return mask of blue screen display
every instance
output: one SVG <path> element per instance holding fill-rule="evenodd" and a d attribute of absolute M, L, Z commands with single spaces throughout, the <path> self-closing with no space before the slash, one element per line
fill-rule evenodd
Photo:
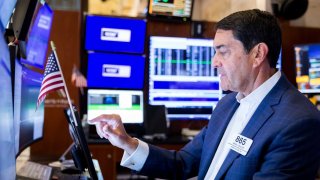
<path fill-rule="evenodd" d="M 45 2 L 45 4 L 41 6 L 38 12 L 35 17 L 35 20 L 31 28 L 30 34 L 29 35 L 26 49 L 27 51 L 27 59 L 21 59 L 21 62 L 24 63 L 43 69 L 44 68 L 45 60 L 49 38 L 50 34 L 53 17 L 53 12 L 47 4 Z"/>
<path fill-rule="evenodd" d="M 13 114 L 12 92 L 12 88 L 10 58 L 8 47 L 5 41 L 2 30 L 0 28 L 0 89 L 1 98 L 0 103 L 0 118 L 1 116 L 0 125 L 0 179 L 11 179 L 16 176 L 15 169 L 16 171 L 15 160 L 15 140 Z"/>
<path fill-rule="evenodd" d="M 104 88 L 127 89 L 142 89 L 144 80 L 144 73 L 145 57 L 141 55 L 116 54 L 102 53 L 94 53 L 92 52 L 88 54 L 88 69 L 87 73 L 88 87 L 91 88 Z"/>
<path fill-rule="evenodd" d="M 122 18 L 108 17 L 88 15 L 86 19 L 85 48 L 88 50 L 102 51 L 113 52 L 138 53 L 143 53 L 144 49 L 146 29 L 146 21 L 141 19 L 132 19 Z"/>
<path fill-rule="evenodd" d="M 0 19 L 0 29 L 3 30 L 6 26 L 8 23 L 9 19 L 11 16 L 17 0 L 0 0 L 0 10 L 1 14 Z"/>
<path fill-rule="evenodd" d="M 314 44 L 309 46 L 309 52 L 308 50 L 309 54 L 309 58 L 312 59 L 320 59 L 320 44 Z"/>

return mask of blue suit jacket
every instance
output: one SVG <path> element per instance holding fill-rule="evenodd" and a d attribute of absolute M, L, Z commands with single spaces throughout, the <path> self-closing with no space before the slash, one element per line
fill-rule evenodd
<path fill-rule="evenodd" d="M 253 140 L 253 142 L 246 156 L 241 155 L 234 151 L 230 150 L 215 179 L 273 179 L 314 179 L 319 166 L 320 156 L 320 113 L 309 101 L 290 84 L 283 74 L 275 86 L 264 99 L 257 109 L 241 134 Z M 204 179 L 221 139 L 228 124 L 239 104 L 236 100 L 236 93 L 231 93 L 220 100 L 213 113 L 209 122 L 194 139 L 179 151 L 170 151 L 149 145 L 150 149 L 149 155 L 142 169 L 139 173 L 149 176 L 170 179 L 186 179 L 197 175 L 199 179 Z"/>

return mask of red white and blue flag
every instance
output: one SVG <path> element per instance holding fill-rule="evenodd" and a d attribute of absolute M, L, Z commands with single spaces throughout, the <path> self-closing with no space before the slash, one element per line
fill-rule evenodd
<path fill-rule="evenodd" d="M 61 89 L 64 89 L 65 85 L 63 80 L 63 76 L 60 70 L 57 62 L 57 58 L 55 56 L 53 51 L 49 56 L 48 59 L 45 69 L 43 81 L 42 82 L 40 91 L 37 102 L 37 108 L 42 103 L 48 93 Z"/>

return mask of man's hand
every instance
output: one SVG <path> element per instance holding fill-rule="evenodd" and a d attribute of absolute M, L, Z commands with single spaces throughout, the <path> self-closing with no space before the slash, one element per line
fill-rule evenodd
<path fill-rule="evenodd" d="M 96 126 L 96 130 L 98 134 L 101 138 L 103 137 L 109 140 L 111 144 L 124 150 L 128 153 L 131 154 L 135 151 L 138 146 L 138 140 L 135 139 L 129 136 L 126 132 L 122 122 L 120 116 L 116 114 L 104 114 L 88 121 L 89 124 L 95 124 Z"/>
<path fill-rule="evenodd" d="M 81 89 L 80 90 L 80 91 L 83 96 L 84 92 L 83 88 L 87 87 L 87 80 L 84 76 L 78 69 L 74 64 L 72 73 L 71 78 L 71 80 L 72 84 Z"/>

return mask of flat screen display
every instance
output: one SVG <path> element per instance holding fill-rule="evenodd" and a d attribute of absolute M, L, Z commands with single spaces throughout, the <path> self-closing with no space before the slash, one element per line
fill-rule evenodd
<path fill-rule="evenodd" d="M 0 108 L 0 115 L 2 119 L 0 122 L 0 129 L 1 127 L 0 136 L 0 141 L 3 142 L 7 141 L 8 142 L 14 142 L 13 137 L 13 118 L 12 87 L 11 67 L 10 62 L 10 58 L 8 46 L 5 41 L 4 37 L 1 30 L 0 31 L 0 78 L 0 84 L 1 82 L 0 91 L 1 95 Z M 9 135 L 11 134 L 12 136 Z"/>
<path fill-rule="evenodd" d="M 296 45 L 294 48 L 295 53 L 296 71 L 296 80 L 298 87 L 299 90 L 303 93 L 320 93 L 320 44 L 306 44 L 304 45 Z"/>
<path fill-rule="evenodd" d="M 17 62 L 16 61 L 15 70 L 14 98 L 14 120 L 16 124 L 16 142 L 20 142 L 16 145 L 16 149 L 19 154 L 24 148 L 25 148 L 43 136 L 44 118 L 44 106 L 43 102 L 36 111 L 37 100 L 39 93 L 43 77 L 41 73 L 36 72 L 25 67 Z"/>
<path fill-rule="evenodd" d="M 27 42 L 26 51 L 26 55 L 27 55 L 26 59 L 21 59 L 21 62 L 29 65 L 43 69 L 44 67 L 46 54 L 47 52 L 48 43 L 50 35 L 52 22 L 53 18 L 53 12 L 47 4 L 46 3 L 43 5 L 40 4 L 40 9 L 39 7 L 38 13 L 34 14 L 34 18 L 35 18 L 34 22 L 30 29 L 30 31 Z"/>
<path fill-rule="evenodd" d="M 141 54 L 144 52 L 144 48 L 146 31 L 146 20 L 142 19 L 123 18 L 115 17 L 111 17 L 91 15 L 87 15 L 86 18 L 85 46 L 86 50 L 112 52 L 137 53 Z"/>
<path fill-rule="evenodd" d="M 0 31 L 1 29 L 3 32 L 4 27 L 5 29 L 13 12 L 13 10 L 16 4 L 17 0 L 0 0 L 0 10 L 1 14 L 0 19 Z"/>
<path fill-rule="evenodd" d="M 89 88 L 95 88 L 128 89 L 142 89 L 144 81 L 144 75 L 145 57 L 141 55 L 118 54 L 89 52 L 88 57 L 88 64 L 87 79 Z"/>
<path fill-rule="evenodd" d="M 150 17 L 155 17 L 159 18 L 172 19 L 186 21 L 190 20 L 192 15 L 193 0 L 149 0 L 148 15 Z"/>
<path fill-rule="evenodd" d="M 88 89 L 88 99 L 87 114 L 89 120 L 103 114 L 119 114 L 124 124 L 136 124 L 143 123 L 144 117 L 143 90 L 118 90 L 96 89 Z"/>
<path fill-rule="evenodd" d="M 213 39 L 200 39 L 188 38 L 168 37 L 150 36 L 149 69 L 149 93 L 148 97 L 150 105 L 165 105 L 168 110 L 168 119 L 209 119 L 213 109 L 222 96 L 222 91 L 220 87 L 220 82 L 218 75 L 217 70 L 212 67 L 211 60 L 214 54 L 213 43 Z"/>
<path fill-rule="evenodd" d="M 1 179 L 13 179 L 16 175 L 15 142 L 15 135 L 13 117 L 12 87 L 12 81 L 10 59 L 8 47 L 3 35 L 3 32 L 0 28 L 0 93 L 1 97 L 0 104 L 0 115 L 1 119 L 0 120 L 0 175 Z"/>

